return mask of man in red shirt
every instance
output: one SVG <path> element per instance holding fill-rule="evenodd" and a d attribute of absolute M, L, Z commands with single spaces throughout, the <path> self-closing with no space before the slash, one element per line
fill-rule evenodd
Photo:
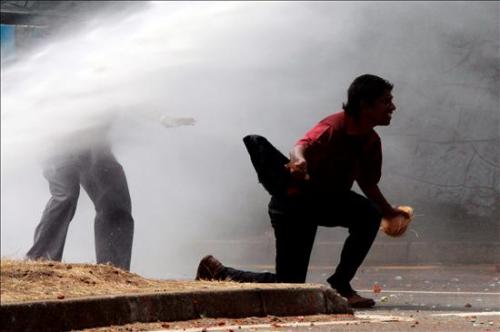
<path fill-rule="evenodd" d="M 276 239 L 276 273 L 260 273 L 241 271 L 224 266 L 212 256 L 205 257 L 199 264 L 197 279 L 228 279 L 245 282 L 288 282 L 305 283 L 311 251 L 318 226 L 334 227 L 339 226 L 348 228 L 349 234 L 342 250 L 340 261 L 334 274 L 327 279 L 328 283 L 354 307 L 371 307 L 376 303 L 371 299 L 362 297 L 352 289 L 350 282 L 366 256 L 377 234 L 382 217 L 391 218 L 400 215 L 408 216 L 406 212 L 391 207 L 377 186 L 381 176 L 382 155 L 380 138 L 374 130 L 375 126 L 386 126 L 390 124 L 392 114 L 396 108 L 393 103 L 392 84 L 382 78 L 367 74 L 356 78 L 348 89 L 348 99 L 341 112 L 329 116 L 321 121 L 296 143 L 290 154 L 290 161 L 287 166 L 294 180 L 286 195 L 273 195 L 269 204 L 269 212 Z M 358 194 L 350 190 L 355 180 L 366 197 Z"/>

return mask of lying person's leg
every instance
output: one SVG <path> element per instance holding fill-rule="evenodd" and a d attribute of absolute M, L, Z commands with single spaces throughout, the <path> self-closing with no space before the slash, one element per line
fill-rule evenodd
<path fill-rule="evenodd" d="M 277 282 L 276 274 L 268 272 L 255 272 L 239 270 L 234 268 L 224 266 L 221 262 L 211 255 L 207 255 L 201 260 L 197 269 L 196 280 L 223 280 L 241 282 L 269 283 L 273 283 Z"/>

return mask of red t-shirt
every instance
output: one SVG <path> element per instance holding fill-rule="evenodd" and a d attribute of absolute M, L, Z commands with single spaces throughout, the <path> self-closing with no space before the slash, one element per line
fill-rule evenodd
<path fill-rule="evenodd" d="M 321 121 L 314 127 L 301 139 L 295 144 L 306 146 L 305 157 L 308 164 L 309 181 L 312 191 L 322 194 L 332 194 L 344 192 L 350 190 L 355 179 L 361 187 L 376 184 L 380 181 L 382 159 L 381 144 L 379 136 L 373 129 L 367 134 L 361 137 L 347 134 L 346 114 L 342 111 L 329 116 Z"/>

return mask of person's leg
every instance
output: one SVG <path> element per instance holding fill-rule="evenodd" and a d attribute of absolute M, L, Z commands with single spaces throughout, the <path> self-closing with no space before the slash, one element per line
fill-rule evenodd
<path fill-rule="evenodd" d="M 279 282 L 292 283 L 304 283 L 306 280 L 310 257 L 316 233 L 317 226 L 299 225 L 273 224 L 276 240 L 276 257 L 275 261 L 277 278 Z"/>
<path fill-rule="evenodd" d="M 276 277 L 276 273 L 266 272 L 257 272 L 240 270 L 229 267 L 224 267 L 224 268 L 221 274 L 222 278 L 221 280 L 229 280 L 238 282 L 261 283 L 275 283 L 279 282 Z"/>
<path fill-rule="evenodd" d="M 268 272 L 256 272 L 240 270 L 230 267 L 225 266 L 213 256 L 209 255 L 203 258 L 200 262 L 197 271 L 196 280 L 229 280 L 237 282 L 264 283 L 277 283 L 276 274 Z"/>
<path fill-rule="evenodd" d="M 44 168 L 44 177 L 47 179 L 51 196 L 43 212 L 40 222 L 36 228 L 33 245 L 26 255 L 26 259 L 44 259 L 61 261 L 69 224 L 75 213 L 80 190 L 79 179 L 79 169 L 69 156 L 67 159 L 59 160 L 55 161 Z"/>
<path fill-rule="evenodd" d="M 378 232 L 382 216 L 378 208 L 370 201 L 366 198 L 353 192 L 350 192 L 343 197 L 336 200 L 333 211 L 334 215 L 334 219 L 338 219 L 337 224 L 348 228 L 349 234 L 344 244 L 341 255 L 340 261 L 335 272 L 327 281 L 342 294 L 348 294 L 353 291 L 350 285 L 352 279 L 368 253 L 375 239 Z"/>
<path fill-rule="evenodd" d="M 305 224 L 306 220 L 298 217 L 287 208 L 287 202 L 283 203 L 283 199 L 277 199 L 273 198 L 269 206 L 269 213 L 274 230 L 276 245 L 276 273 L 244 271 L 225 266 L 211 255 L 207 256 L 202 259 L 198 267 L 196 280 L 230 280 L 240 282 L 273 283 L 277 282 L 290 283 L 305 283 L 310 255 L 315 237 L 317 226 Z"/>
<path fill-rule="evenodd" d="M 109 149 L 92 150 L 89 168 L 85 174 L 82 184 L 89 195 L 95 206 L 96 211 L 95 224 L 95 243 L 97 263 L 110 263 L 125 270 L 130 270 L 130 265 L 133 239 L 134 221 L 131 214 L 131 200 L 128 188 L 126 177 L 122 167 L 116 160 Z"/>
<path fill-rule="evenodd" d="M 313 216 L 311 215 L 307 216 L 307 206 L 300 206 L 304 203 L 300 201 L 292 201 L 273 198 L 269 205 L 269 213 L 274 230 L 276 242 L 276 259 L 275 261 L 277 278 L 279 282 L 294 283 L 304 283 L 306 280 L 310 257 L 317 229 L 317 225 L 312 222 Z"/>
<path fill-rule="evenodd" d="M 286 283 L 304 283 L 306 279 L 310 256 L 317 228 L 316 226 L 308 226 L 293 224 L 287 224 L 281 215 L 277 216 L 271 214 L 275 236 L 276 254 L 276 273 L 245 271 L 225 266 L 212 256 L 207 256 L 202 259 L 198 267 L 196 280 L 230 280 L 240 282 L 273 283 L 277 282 Z"/>

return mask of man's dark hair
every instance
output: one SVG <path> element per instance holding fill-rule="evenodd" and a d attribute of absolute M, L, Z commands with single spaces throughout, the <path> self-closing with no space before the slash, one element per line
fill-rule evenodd
<path fill-rule="evenodd" d="M 392 91 L 393 87 L 393 84 L 383 78 L 369 74 L 365 74 L 358 77 L 353 81 L 348 89 L 347 95 L 348 93 L 347 103 L 342 105 L 345 113 L 357 119 L 359 118 L 359 115 L 362 101 L 371 104 L 380 97 L 387 91 Z"/>

